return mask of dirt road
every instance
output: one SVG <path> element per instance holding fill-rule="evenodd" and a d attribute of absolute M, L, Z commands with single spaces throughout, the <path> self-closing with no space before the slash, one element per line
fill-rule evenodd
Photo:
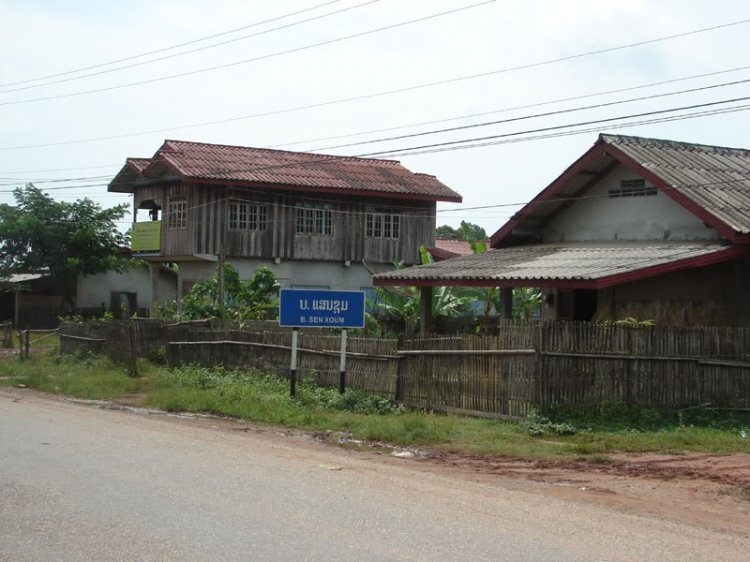
<path fill-rule="evenodd" d="M 687 560 L 743 561 L 750 550 L 750 529 L 744 526 L 747 502 L 737 498 L 727 500 L 740 517 L 726 528 L 693 520 L 677 520 L 623 505 L 602 505 L 586 498 L 586 484 L 547 482 L 546 476 L 576 471 L 584 482 L 590 475 L 571 466 L 524 467 L 537 481 L 511 473 L 510 460 L 496 459 L 496 474 L 488 470 L 488 459 L 439 457 L 417 460 L 332 448 L 298 433 L 212 419 L 189 419 L 111 411 L 67 402 L 26 390 L 1 390 L 0 403 L 0 561 L 217 560 L 463 560 L 552 561 Z M 650 480 L 610 474 L 636 483 Z"/>

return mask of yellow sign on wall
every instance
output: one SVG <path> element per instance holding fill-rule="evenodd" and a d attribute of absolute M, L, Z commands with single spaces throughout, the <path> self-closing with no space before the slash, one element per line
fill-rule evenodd
<path fill-rule="evenodd" d="M 149 221 L 145 222 L 135 223 L 132 233 L 131 244 L 131 248 L 133 252 L 160 251 L 161 233 L 161 221 Z"/>

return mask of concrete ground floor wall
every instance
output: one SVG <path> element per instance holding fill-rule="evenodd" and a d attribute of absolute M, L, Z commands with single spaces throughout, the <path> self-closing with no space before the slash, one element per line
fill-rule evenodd
<path fill-rule="evenodd" d="M 374 291 L 371 274 L 363 263 L 303 260 L 283 260 L 277 263 L 273 260 L 242 258 L 230 258 L 226 261 L 236 268 L 242 281 L 250 280 L 258 268 L 267 267 L 272 271 L 283 288 L 315 288 L 335 290 L 361 290 Z M 184 261 L 178 263 L 178 290 L 180 299 L 187 293 L 195 282 L 210 278 L 219 266 L 217 261 Z M 378 264 L 379 269 L 386 266 Z"/>
<path fill-rule="evenodd" d="M 124 301 L 122 295 L 134 295 L 137 304 L 134 308 L 150 308 L 153 300 L 153 287 L 150 270 L 147 263 L 143 261 L 143 266 L 136 267 L 121 273 L 110 271 L 100 274 L 87 276 L 79 275 L 77 292 L 78 298 L 78 308 L 102 308 L 111 309 L 114 298 L 119 303 Z M 159 302 L 173 302 L 177 297 L 178 292 L 177 275 L 161 270 L 159 274 L 158 297 Z"/>

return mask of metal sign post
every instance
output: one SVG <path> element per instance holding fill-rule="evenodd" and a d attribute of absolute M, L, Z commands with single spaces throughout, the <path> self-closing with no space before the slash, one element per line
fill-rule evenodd
<path fill-rule="evenodd" d="M 290 376 L 290 396 L 294 397 L 296 393 L 296 381 L 297 361 L 297 357 L 298 337 L 299 331 L 297 327 L 293 328 L 292 341 L 291 353 Z"/>
<path fill-rule="evenodd" d="M 280 325 L 294 328 L 292 343 L 292 359 L 290 371 L 290 395 L 294 396 L 295 392 L 297 363 L 297 348 L 298 328 L 303 327 L 325 327 L 342 329 L 339 390 L 343 395 L 346 382 L 346 360 L 347 328 L 362 328 L 365 324 L 365 291 L 340 291 L 318 290 L 282 289 L 280 296 Z"/>
<path fill-rule="evenodd" d="M 343 328 L 341 335 L 341 346 L 340 367 L 340 371 L 339 390 L 340 394 L 345 394 L 346 372 L 346 357 L 347 335 L 347 330 Z"/>

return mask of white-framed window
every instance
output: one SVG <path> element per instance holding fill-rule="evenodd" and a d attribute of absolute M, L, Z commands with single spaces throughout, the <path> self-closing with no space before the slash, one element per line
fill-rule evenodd
<path fill-rule="evenodd" d="M 168 227 L 171 229 L 184 229 L 187 225 L 187 195 L 173 195 L 169 197 L 167 213 L 168 215 Z"/>
<path fill-rule="evenodd" d="M 608 194 L 609 198 L 639 197 L 648 196 L 653 196 L 657 195 L 657 188 L 653 186 L 647 186 L 644 179 L 630 179 L 620 181 L 620 189 L 615 189 L 609 190 Z"/>
<path fill-rule="evenodd" d="M 229 203 L 229 224 L 228 226 L 230 230 L 251 230 L 258 231 L 267 230 L 268 214 L 267 206 L 245 202 L 238 202 L 234 201 Z"/>
<path fill-rule="evenodd" d="M 323 205 L 303 203 L 296 203 L 296 233 L 324 236 L 328 236 L 332 235 L 332 214 L 329 205 Z"/>
<path fill-rule="evenodd" d="M 401 214 L 396 211 L 388 209 L 370 208 L 366 210 L 366 237 L 371 238 L 378 238 L 397 239 L 400 237 L 401 223 Z"/>

